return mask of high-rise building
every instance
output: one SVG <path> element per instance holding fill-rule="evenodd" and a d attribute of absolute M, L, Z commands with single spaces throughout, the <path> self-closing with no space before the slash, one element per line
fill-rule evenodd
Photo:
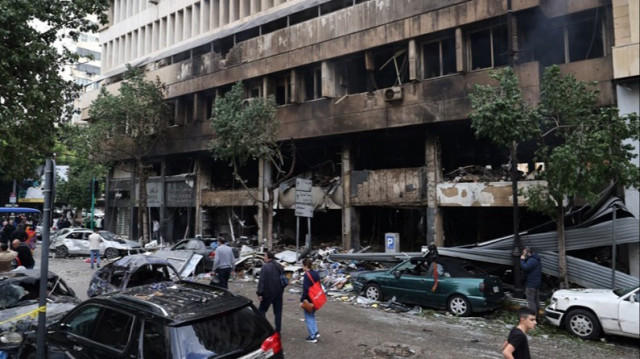
<path fill-rule="evenodd" d="M 103 84 L 114 92 L 128 64 L 146 69 L 149 80 L 157 77 L 167 85 L 167 99 L 176 111 L 165 142 L 158 144 L 147 160 L 154 167 L 147 186 L 150 201 L 149 220 L 160 219 L 166 239 L 223 233 L 264 238 L 264 208 L 252 198 L 263 199 L 273 171 L 257 160 L 243 169 L 251 195 L 230 177 L 228 165 L 213 160 L 208 145 L 214 135 L 208 121 L 214 99 L 224 94 L 237 81 L 244 82 L 247 97 L 275 96 L 280 140 L 294 140 L 297 150 L 296 175 L 312 180 L 314 214 L 311 233 L 314 243 L 339 240 L 344 248 L 358 248 L 368 244 L 383 245 L 385 232 L 399 233 L 403 250 L 414 250 L 431 241 L 446 246 L 474 243 L 512 233 L 512 185 L 499 175 L 501 166 L 509 161 L 507 152 L 475 136 L 469 122 L 470 94 L 475 84 L 490 84 L 489 72 L 513 62 L 527 101 L 538 101 L 543 68 L 554 64 L 583 81 L 597 81 L 601 105 L 615 105 L 618 76 L 614 66 L 616 52 L 624 52 L 616 24 L 618 0 L 568 0 L 421 0 L 113 0 L 109 15 L 110 21 L 101 31 Z M 114 230 L 134 236 L 136 180 L 131 166 L 112 170 L 107 191 L 107 215 L 113 216 Z M 276 190 L 276 232 L 279 239 L 295 238 L 296 228 L 294 183 L 289 181 Z M 533 172 L 533 148 L 520 148 L 519 167 Z M 541 222 L 543 217 L 527 211 L 523 197 L 522 229 Z M 97 93 L 93 91 L 82 97 L 83 118 Z M 637 64 L 637 26 L 631 30 L 619 29 L 634 38 Z M 629 15 L 638 2 L 628 1 Z M 635 65 L 635 90 L 637 96 L 637 69 Z M 519 185 L 524 188 L 533 182 L 522 181 Z M 308 232 L 303 220 L 302 236 Z"/>

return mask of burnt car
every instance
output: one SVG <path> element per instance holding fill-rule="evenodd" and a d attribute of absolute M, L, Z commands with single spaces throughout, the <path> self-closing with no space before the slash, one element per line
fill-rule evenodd
<path fill-rule="evenodd" d="M 176 269 L 165 259 L 149 255 L 137 254 L 121 258 L 104 266 L 95 272 L 92 278 L 87 291 L 88 298 L 127 288 L 164 281 L 179 280 L 180 277 Z"/>
<path fill-rule="evenodd" d="M 38 319 L 40 276 L 40 270 L 31 269 L 8 272 L 0 272 L 0 357 L 21 358 L 24 338 L 35 332 Z M 46 318 L 48 323 L 53 322 L 72 309 L 80 302 L 73 290 L 69 287 L 63 279 L 50 271 L 47 280 L 47 295 Z"/>
<path fill-rule="evenodd" d="M 266 318 L 261 315 L 250 299 L 213 286 L 189 282 L 161 282 L 127 289 L 88 299 L 47 328 L 46 340 L 48 358 L 71 357 L 79 359 L 90 358 L 243 358 L 250 359 L 265 358 L 280 359 L 284 357 L 280 335 L 273 328 Z M 25 345 L 25 358 L 35 358 L 36 336 L 30 336 Z"/>
<path fill-rule="evenodd" d="M 215 256 L 215 248 L 217 248 L 218 238 L 188 238 L 180 241 L 168 248 L 165 248 L 157 252 L 156 255 L 165 258 L 170 258 L 176 255 L 180 255 L 181 258 L 186 259 L 189 255 L 196 254 L 203 256 L 194 269 L 195 274 L 210 272 L 212 269 Z M 235 247 L 231 247 L 236 258 L 239 258 L 239 248 Z M 185 276 L 191 273 L 181 273 Z"/>
<path fill-rule="evenodd" d="M 416 257 L 405 261 L 387 270 L 381 270 L 357 273 L 352 281 L 353 287 L 357 293 L 363 293 L 365 297 L 372 300 L 381 301 L 395 296 L 398 302 L 440 309 L 446 309 L 453 314 L 459 316 L 468 316 L 474 313 L 490 311 L 499 308 L 504 297 L 501 281 L 498 276 L 493 276 L 482 273 L 470 263 L 450 258 L 439 258 L 436 262 L 430 263 L 423 257 Z"/>

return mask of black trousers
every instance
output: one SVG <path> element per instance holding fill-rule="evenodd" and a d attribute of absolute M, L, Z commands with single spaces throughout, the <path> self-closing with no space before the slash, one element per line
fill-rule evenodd
<path fill-rule="evenodd" d="M 273 308 L 275 319 L 275 329 L 279 334 L 281 331 L 281 325 L 283 302 L 283 298 L 282 294 L 268 297 L 263 297 L 258 309 L 261 314 L 266 317 L 266 314 L 269 308 L 269 306 L 273 304 Z"/>
<path fill-rule="evenodd" d="M 215 271 L 217 275 L 219 281 L 217 284 L 212 282 L 211 284 L 212 284 L 225 289 L 228 289 L 228 282 L 232 270 L 228 267 L 229 268 L 219 268 Z"/>

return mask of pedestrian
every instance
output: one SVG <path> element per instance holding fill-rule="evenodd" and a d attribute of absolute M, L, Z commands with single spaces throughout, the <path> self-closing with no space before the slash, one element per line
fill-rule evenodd
<path fill-rule="evenodd" d="M 212 280 L 210 284 L 226 289 L 228 289 L 228 281 L 232 271 L 234 271 L 235 265 L 235 258 L 232 249 L 226 245 L 226 239 L 222 237 L 218 239 L 219 245 L 215 252 L 215 257 L 212 270 L 216 275 L 218 279 L 218 283 L 217 284 Z"/>
<path fill-rule="evenodd" d="M 152 238 L 157 241 L 159 242 L 159 238 L 160 226 L 159 222 L 156 220 L 153 221 L 152 232 Z"/>
<path fill-rule="evenodd" d="M 321 281 L 318 272 L 312 269 L 313 263 L 310 258 L 305 258 L 302 263 L 303 265 L 304 274 L 302 294 L 300 300 L 302 307 L 302 302 L 305 300 L 312 303 L 309 293 L 309 289 L 313 284 L 311 279 L 315 282 Z M 308 336 L 305 340 L 311 343 L 317 343 L 319 336 L 315 314 L 315 309 L 310 313 L 303 309 L 304 317 L 308 332 Z"/>
<path fill-rule="evenodd" d="M 35 263 L 31 249 L 27 245 L 26 243 L 22 242 L 18 239 L 14 239 L 12 243 L 13 248 L 17 253 L 17 257 L 21 265 L 28 269 L 34 269 Z"/>
<path fill-rule="evenodd" d="M 8 221 L 6 219 L 3 223 L 2 229 L 0 232 L 0 239 L 1 243 L 10 244 L 11 240 L 11 237 L 16 228 Z"/>
<path fill-rule="evenodd" d="M 28 236 L 24 224 L 19 224 L 11 236 L 11 240 L 16 239 L 20 240 L 20 242 L 24 242 L 27 240 Z"/>
<path fill-rule="evenodd" d="M 16 258 L 18 254 L 14 251 L 9 249 L 8 243 L 2 243 L 0 246 L 0 272 L 10 271 L 13 269 L 12 264 Z"/>
<path fill-rule="evenodd" d="M 537 320 L 539 315 L 540 307 L 539 291 L 542 279 L 542 266 L 541 259 L 530 247 L 526 247 L 523 251 L 520 260 L 521 267 L 526 275 L 526 284 L 525 292 L 527 301 L 529 306 L 534 312 Z"/>
<path fill-rule="evenodd" d="M 94 269 L 94 258 L 98 269 L 100 267 L 100 245 L 102 241 L 101 237 L 98 233 L 98 229 L 94 227 L 93 232 L 89 237 L 90 261 L 91 265 L 91 269 Z"/>
<path fill-rule="evenodd" d="M 266 251 L 264 255 L 264 264 L 261 269 L 257 289 L 257 296 L 260 301 L 259 308 L 260 313 L 265 317 L 270 305 L 273 305 L 273 310 L 275 318 L 275 329 L 279 334 L 281 331 L 281 323 L 283 303 L 283 295 L 284 289 L 282 286 L 280 279 L 281 274 L 284 274 L 284 268 L 278 262 L 274 260 L 274 254 L 270 251 Z"/>
<path fill-rule="evenodd" d="M 103 228 L 103 218 L 101 217 L 97 217 L 97 219 L 95 221 L 95 226 L 98 230 L 102 230 Z"/>
<path fill-rule="evenodd" d="M 530 359 L 530 354 L 527 336 L 526 334 L 535 328 L 537 323 L 535 313 L 530 308 L 522 307 L 518 311 L 519 324 L 511 329 L 507 340 L 502 344 L 502 353 L 505 359 Z"/>

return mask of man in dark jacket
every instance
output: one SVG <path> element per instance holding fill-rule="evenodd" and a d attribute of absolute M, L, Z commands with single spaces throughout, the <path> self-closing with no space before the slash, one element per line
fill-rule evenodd
<path fill-rule="evenodd" d="M 271 303 L 272 304 L 275 318 L 275 329 L 279 334 L 281 331 L 281 323 L 283 303 L 283 289 L 279 276 L 285 272 L 282 266 L 274 260 L 274 255 L 271 251 L 267 251 L 264 256 L 264 264 L 260 272 L 259 280 L 257 290 L 257 295 L 260 302 L 259 307 L 259 312 L 265 317 Z"/>
<path fill-rule="evenodd" d="M 526 247 L 522 253 L 520 262 L 522 270 L 526 273 L 526 287 L 525 291 L 527 300 L 529 306 L 536 314 L 536 318 L 538 318 L 540 309 L 539 305 L 540 301 L 539 296 L 539 289 L 541 285 L 542 275 L 542 268 L 541 259 L 535 252 L 534 254 L 530 247 Z"/>

